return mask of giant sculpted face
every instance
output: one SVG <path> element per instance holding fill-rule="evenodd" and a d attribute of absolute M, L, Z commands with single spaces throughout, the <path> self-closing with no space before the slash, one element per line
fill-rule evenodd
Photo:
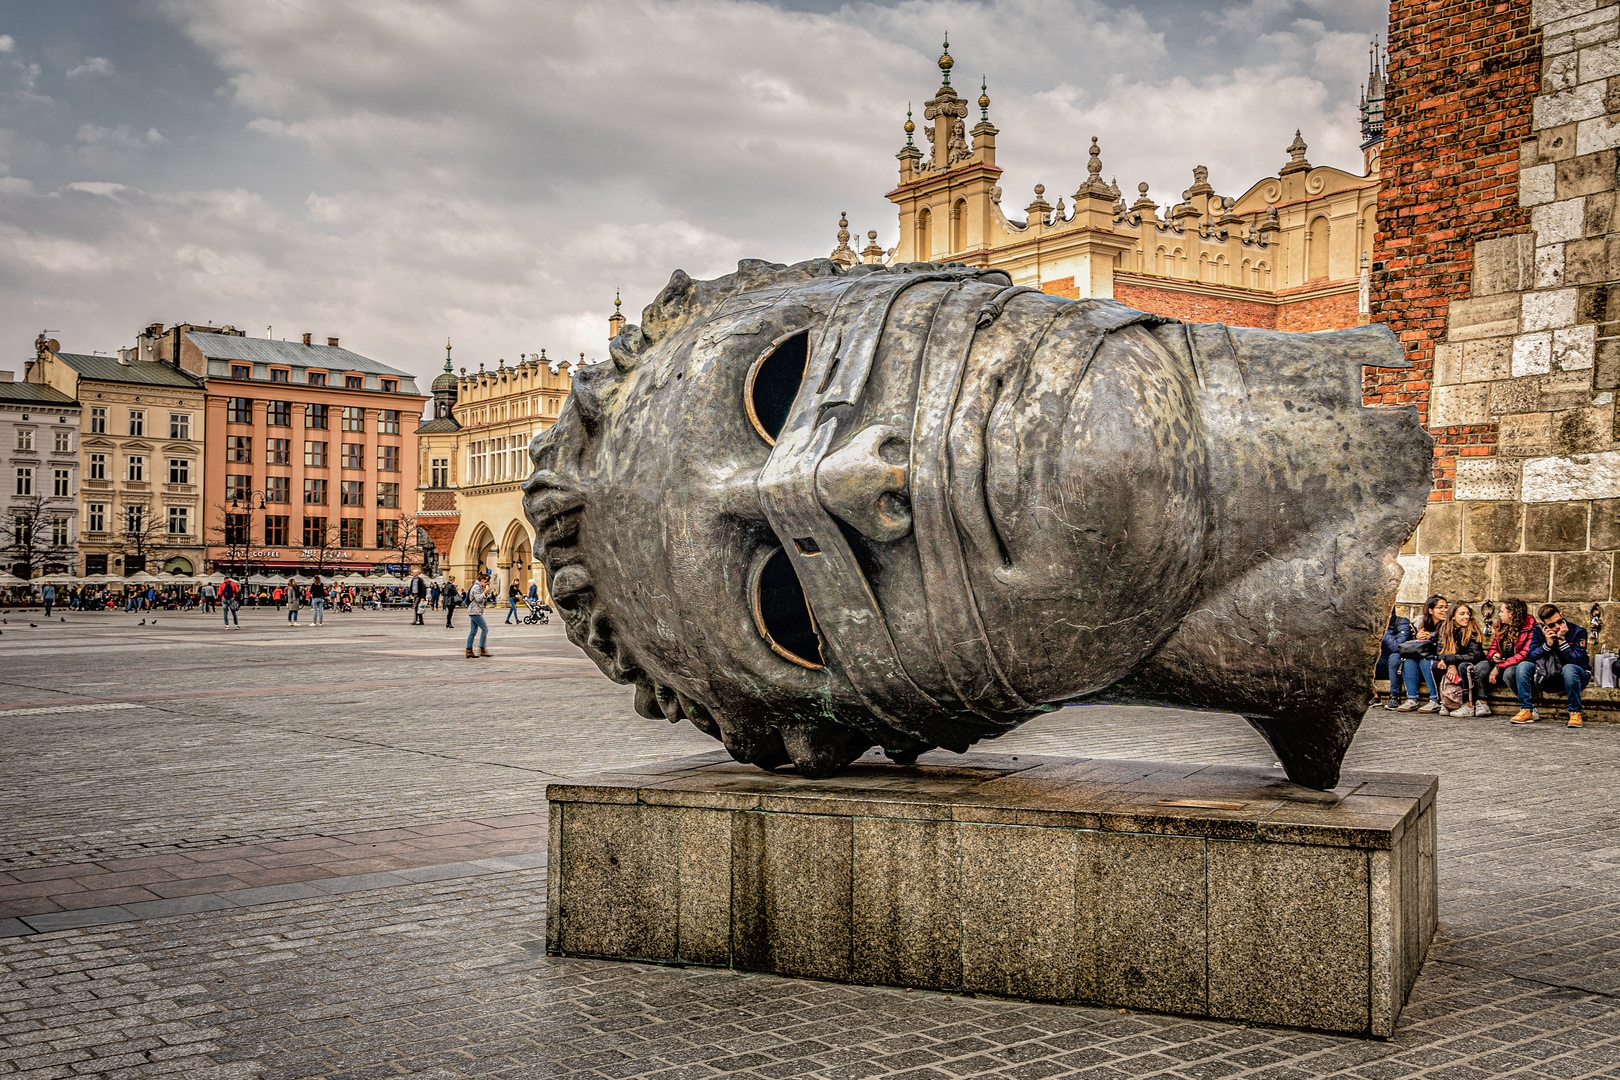
<path fill-rule="evenodd" d="M 823 259 L 790 267 L 746 261 L 733 276 L 697 283 L 678 271 L 642 318 L 611 343 L 612 362 L 579 371 L 561 419 L 534 443 L 525 503 L 570 637 L 614 680 L 636 684 L 638 712 L 696 724 L 740 760 L 825 777 L 875 745 L 902 763 L 935 746 L 959 751 L 1065 703 L 1086 700 L 1158 701 L 1240 712 L 1270 741 L 1293 781 L 1330 788 L 1366 703 L 1366 683 L 1400 572 L 1395 556 L 1427 501 L 1431 442 L 1413 411 L 1361 407 L 1361 366 L 1407 366 L 1384 327 L 1310 335 L 1178 323 L 1101 300 L 1070 301 L 1015 286 L 1000 272 L 923 264 L 846 270 Z"/>

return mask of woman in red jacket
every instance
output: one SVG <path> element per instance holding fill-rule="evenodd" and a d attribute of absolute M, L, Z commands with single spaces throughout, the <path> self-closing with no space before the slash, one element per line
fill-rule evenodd
<path fill-rule="evenodd" d="M 1476 669 L 1476 686 L 1483 667 L 1489 669 L 1488 681 L 1492 683 L 1503 682 L 1517 687 L 1520 709 L 1509 722 L 1519 724 L 1532 722 L 1537 718 L 1531 697 L 1533 690 L 1516 686 L 1513 670 L 1522 663 L 1532 663 L 1546 651 L 1546 642 L 1538 623 L 1529 613 L 1525 602 L 1517 597 L 1503 601 L 1503 612 L 1486 652 L 1486 661 Z"/>

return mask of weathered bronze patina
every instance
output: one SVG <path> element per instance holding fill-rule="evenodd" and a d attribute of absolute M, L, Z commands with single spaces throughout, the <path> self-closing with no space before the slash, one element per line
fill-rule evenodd
<path fill-rule="evenodd" d="M 579 371 L 561 419 L 534 443 L 525 503 L 570 637 L 614 680 L 635 684 L 641 715 L 690 720 L 742 761 L 827 777 L 876 744 L 901 763 L 934 746 L 960 751 L 1068 702 L 1113 699 L 1193 705 L 1240 713 L 1268 739 L 1294 782 L 1331 788 L 1365 706 L 1378 637 L 1401 574 L 1395 555 L 1424 510 L 1432 448 L 1414 410 L 1361 407 L 1361 367 L 1406 367 L 1394 336 L 1383 326 L 1309 335 L 1180 323 L 1101 300 L 1070 301 L 1012 285 L 1002 272 L 925 264 L 848 269 L 821 259 L 787 267 L 751 260 L 717 281 L 694 281 L 678 270 L 651 306 L 611 344 L 612 362 Z"/>

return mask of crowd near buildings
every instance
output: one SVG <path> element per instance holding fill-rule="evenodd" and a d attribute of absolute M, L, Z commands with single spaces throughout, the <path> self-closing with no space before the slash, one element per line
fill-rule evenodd
<path fill-rule="evenodd" d="M 414 567 L 471 581 L 479 568 L 500 569 L 500 580 L 525 584 L 537 574 L 516 484 L 526 475 L 528 441 L 556 418 L 571 383 L 571 366 L 523 356 L 519 364 L 455 376 L 447 362 L 426 421 L 414 375 L 341 346 L 339 339 L 289 341 L 248 336 L 232 326 L 150 324 L 136 335 L 134 345 L 107 354 L 71 352 L 42 334 L 22 374 L 0 371 L 0 448 L 10 489 L 0 529 L 2 571 L 23 582 L 70 578 L 138 581 L 211 575 L 370 574 L 402 576 Z M 465 537 L 458 537 L 461 507 L 468 508 Z"/>
<path fill-rule="evenodd" d="M 1221 193 L 1206 168 L 1189 162 L 1190 185 L 1176 198 L 1158 199 L 1141 183 L 1130 198 L 1105 166 L 1110 150 L 1092 140 L 1086 174 L 1053 202 L 1043 181 L 1021 211 L 1008 209 L 987 85 L 959 92 L 948 47 L 939 59 L 939 85 L 899 127 L 892 248 L 840 221 L 832 260 L 841 263 L 955 262 L 1007 270 L 1014 282 L 1068 297 L 1104 297 L 1186 320 L 1313 332 L 1381 322 L 1396 332 L 1413 367 L 1363 372 L 1365 405 L 1415 406 L 1436 440 L 1431 506 L 1402 552 L 1401 603 L 1420 606 L 1431 593 L 1471 604 L 1514 597 L 1580 609 L 1590 623 L 1617 625 L 1610 605 L 1620 601 L 1620 455 L 1615 396 L 1620 390 L 1620 224 L 1616 186 L 1620 133 L 1620 6 L 1595 0 L 1519 0 L 1486 6 L 1467 0 L 1393 0 L 1387 54 L 1374 46 L 1361 99 L 1361 172 L 1311 163 L 1306 131 L 1278 148 L 1278 171 Z M 444 370 L 423 395 L 409 374 L 338 346 L 249 338 L 229 327 L 151 325 L 115 357 L 65 352 L 43 336 L 22 381 L 0 383 L 0 447 L 11 486 L 8 564 L 14 574 L 164 572 L 262 565 L 269 569 L 431 567 L 466 580 L 487 567 L 502 581 L 541 580 L 520 498 L 529 441 L 554 421 L 570 388 L 570 367 L 537 354 Z"/>

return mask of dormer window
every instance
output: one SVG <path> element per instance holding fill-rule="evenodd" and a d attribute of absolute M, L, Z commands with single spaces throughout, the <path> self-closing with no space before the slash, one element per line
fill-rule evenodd
<path fill-rule="evenodd" d="M 269 373 L 271 383 L 290 383 L 290 370 L 285 368 L 272 368 Z"/>
<path fill-rule="evenodd" d="M 231 378 L 241 380 L 247 380 L 251 379 L 252 372 L 251 365 L 233 365 L 231 367 Z"/>
<path fill-rule="evenodd" d="M 398 380 L 384 379 L 381 382 L 381 388 L 384 393 L 394 393 L 398 392 Z"/>
<path fill-rule="evenodd" d="M 308 371 L 307 378 L 308 385 L 315 386 L 327 386 L 327 376 L 326 372 Z"/>
<path fill-rule="evenodd" d="M 345 375 L 345 389 L 352 390 L 359 390 L 364 388 L 364 380 L 363 376 L 357 375 Z"/>

